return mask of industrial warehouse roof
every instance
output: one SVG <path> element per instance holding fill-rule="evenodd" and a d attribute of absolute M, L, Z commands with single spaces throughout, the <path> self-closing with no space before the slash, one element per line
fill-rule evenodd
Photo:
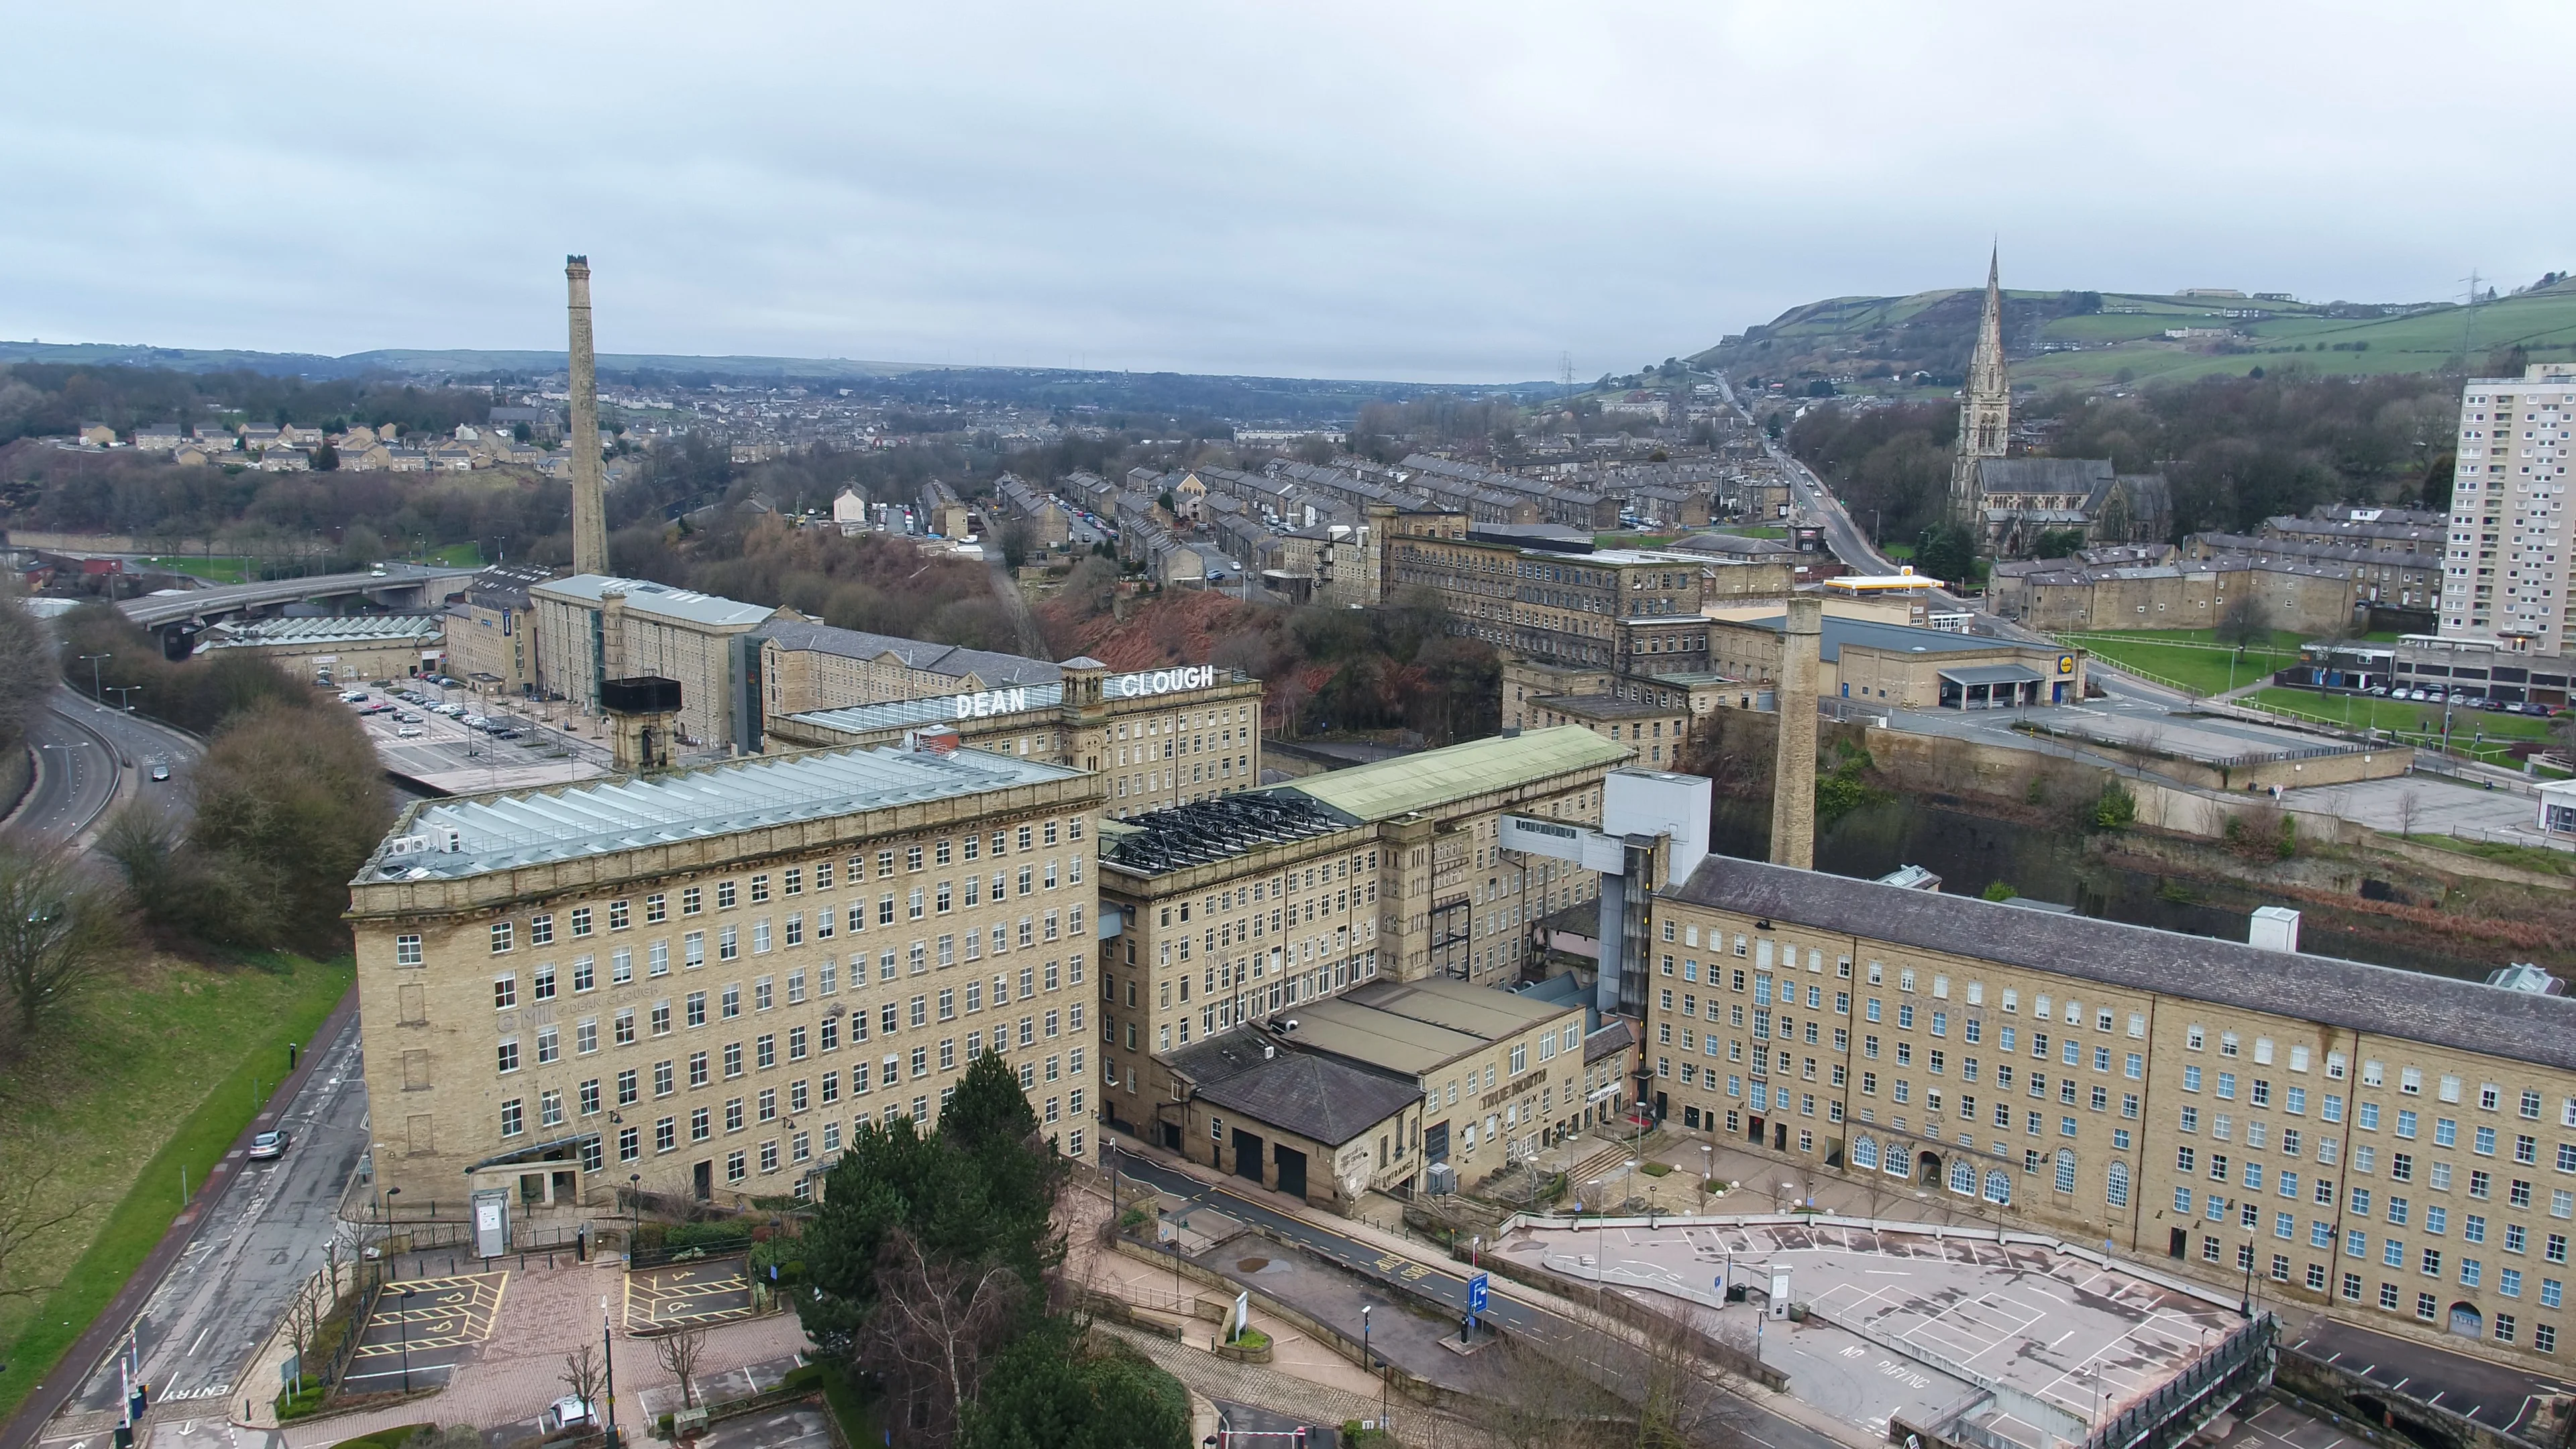
<path fill-rule="evenodd" d="M 2241 943 L 1860 880 L 1711 854 L 1686 882 L 1658 893 L 1664 897 L 1781 923 L 2037 970 L 2144 992 L 2157 992 L 2529 1062 L 2576 1070 L 2576 998 L 2542 995 L 2329 957 L 2264 949 Z"/>
<path fill-rule="evenodd" d="M 276 618 L 215 626 L 203 647 L 350 644 L 424 640 L 441 634 L 445 623 L 441 616 L 403 615 L 293 618 Z"/>
<path fill-rule="evenodd" d="M 1894 653 L 1959 653 L 2004 651 L 2055 646 L 2028 646 L 2008 640 L 1961 635 L 1944 631 L 1827 615 L 1821 622 L 1820 658 L 1827 662 L 1838 662 L 1840 649 L 1846 644 Z M 1735 620 L 1714 620 L 1715 624 L 1759 628 L 1778 634 L 1785 628 L 1784 615 Z"/>
<path fill-rule="evenodd" d="M 710 627 L 750 626 L 778 614 L 778 609 L 677 588 L 657 582 L 585 573 L 534 585 L 529 590 L 532 597 L 546 597 L 596 608 L 607 590 L 616 589 L 626 594 L 625 607 L 631 612 Z"/>
<path fill-rule="evenodd" d="M 1280 789 L 1300 793 L 1360 821 L 1381 821 L 1581 769 L 1614 766 L 1627 760 L 1633 752 L 1578 726 L 1566 726 L 1489 738 L 1312 777 Z"/>
<path fill-rule="evenodd" d="M 761 636 L 785 650 L 817 652 L 869 661 L 890 656 L 911 669 L 977 681 L 981 688 L 1060 683 L 1062 667 L 1046 660 L 782 618 L 761 630 Z"/>
<path fill-rule="evenodd" d="M 854 706 L 802 713 L 788 717 L 796 723 L 849 733 L 957 722 L 959 718 L 955 695 L 942 694 L 920 699 Z M 1017 691 L 1025 697 L 1002 709 L 1003 700 L 995 700 L 995 713 L 1013 713 L 1057 708 L 1061 703 L 1061 683 L 1027 685 Z"/>
<path fill-rule="evenodd" d="M 739 762 L 659 776 L 424 804 L 381 845 L 361 872 L 357 882 L 460 877 L 927 802 L 1076 777 L 1081 771 L 972 749 L 946 754 L 879 748 L 832 751 Z M 445 849 L 445 833 L 453 830 L 456 849 Z"/>

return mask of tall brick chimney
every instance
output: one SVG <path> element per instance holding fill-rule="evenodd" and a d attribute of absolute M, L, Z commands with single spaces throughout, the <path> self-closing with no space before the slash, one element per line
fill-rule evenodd
<path fill-rule="evenodd" d="M 598 441 L 598 411 L 588 264 L 585 256 L 568 256 L 566 274 L 568 280 L 570 401 L 569 442 L 572 452 L 572 542 L 575 573 L 605 575 L 608 571 L 602 462 Z"/>
<path fill-rule="evenodd" d="M 1802 869 L 1813 868 L 1813 851 L 1822 603 L 1818 598 L 1794 595 L 1789 599 L 1776 690 L 1778 728 L 1769 859 L 1771 863 Z"/>

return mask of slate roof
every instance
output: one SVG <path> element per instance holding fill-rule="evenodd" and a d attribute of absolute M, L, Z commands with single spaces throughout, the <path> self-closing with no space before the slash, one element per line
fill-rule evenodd
<path fill-rule="evenodd" d="M 1165 1059 L 1170 1069 L 1194 1082 L 1200 1100 L 1332 1148 L 1359 1138 L 1420 1098 L 1420 1090 L 1412 1081 L 1393 1079 L 1328 1057 L 1275 1046 L 1259 1027 L 1239 1028 L 1180 1051 Z M 1275 1054 L 1264 1059 L 1263 1048 L 1271 1046 Z"/>
<path fill-rule="evenodd" d="M 2240 943 L 2074 915 L 2026 910 L 1970 897 L 1921 891 L 1711 854 L 1686 882 L 1658 894 L 1674 899 L 1816 929 L 2043 971 L 2132 990 L 2165 993 L 2397 1038 L 2566 1069 L 2576 1069 L 2576 998 L 2539 995 L 2324 956 L 2267 950 Z"/>
<path fill-rule="evenodd" d="M 2057 493 L 2089 494 L 2098 484 L 2107 484 L 2115 474 L 2109 460 L 2023 457 L 1979 459 L 1978 466 L 1979 479 L 1986 493 Z"/>
<path fill-rule="evenodd" d="M 963 678 L 970 675 L 987 688 L 1060 684 L 1062 667 L 1044 660 L 947 644 L 783 619 L 764 626 L 758 634 L 786 650 L 819 652 L 857 659 L 874 659 L 891 654 L 909 668 Z"/>

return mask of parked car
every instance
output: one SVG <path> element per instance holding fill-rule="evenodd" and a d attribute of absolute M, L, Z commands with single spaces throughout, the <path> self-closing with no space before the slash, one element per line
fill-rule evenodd
<path fill-rule="evenodd" d="M 574 1395 L 556 1400 L 541 1416 L 544 1433 L 553 1434 L 572 1427 L 591 1427 L 596 1421 L 593 1405 Z"/>
<path fill-rule="evenodd" d="M 420 726 L 413 724 L 404 724 L 399 727 L 396 732 L 398 738 L 411 738 L 423 736 L 425 732 Z"/>
<path fill-rule="evenodd" d="M 282 1130 L 260 1132 L 252 1138 L 248 1153 L 251 1160 L 275 1160 L 282 1157 L 292 1143 L 290 1135 Z"/>
<path fill-rule="evenodd" d="M 508 740 L 514 740 L 522 737 L 522 730 L 505 726 L 499 726 L 493 728 L 490 732 L 495 739 Z"/>

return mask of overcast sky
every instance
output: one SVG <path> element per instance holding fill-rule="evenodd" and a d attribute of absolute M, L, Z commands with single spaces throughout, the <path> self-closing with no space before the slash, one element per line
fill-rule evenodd
<path fill-rule="evenodd" d="M 382 347 L 561 348 L 562 256 L 593 258 L 600 349 L 1461 381 L 1591 376 L 1698 349 L 1803 300 L 1974 284 L 1998 235 L 2008 287 L 2163 291 L 2194 284 L 2379 301 L 2457 295 L 2472 268 L 2509 286 L 2576 264 L 2567 158 L 2548 123 L 2563 94 L 2576 5 L 2190 5 L 1360 3 L 615 5 L 130 5 L 0 0 L 12 61 L 0 101 L 0 337 L 344 353 Z"/>

